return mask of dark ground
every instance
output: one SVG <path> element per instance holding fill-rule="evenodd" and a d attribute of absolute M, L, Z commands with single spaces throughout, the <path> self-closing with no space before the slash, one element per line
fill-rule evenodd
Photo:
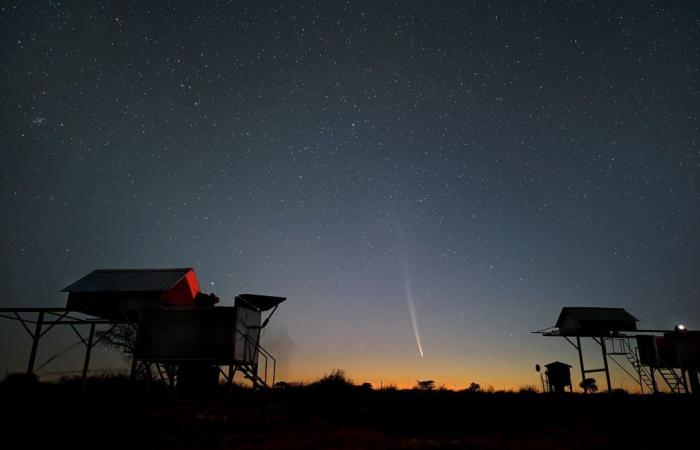
<path fill-rule="evenodd" d="M 269 449 L 273 448 L 304 449 L 326 448 L 343 449 L 439 448 L 472 449 L 646 449 L 696 448 L 699 400 L 686 395 L 643 396 L 623 394 L 567 395 L 433 391 L 372 390 L 343 385 L 294 387 L 263 392 L 240 388 L 203 396 L 183 396 L 167 392 L 155 384 L 146 394 L 142 385 L 129 387 L 125 379 L 91 380 L 85 396 L 81 399 L 77 382 L 29 384 L 0 383 L 0 398 L 4 444 L 14 443 L 11 448 L 68 448 Z"/>

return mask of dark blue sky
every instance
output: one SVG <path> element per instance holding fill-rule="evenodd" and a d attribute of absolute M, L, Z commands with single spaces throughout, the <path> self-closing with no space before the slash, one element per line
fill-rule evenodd
<path fill-rule="evenodd" d="M 194 266 L 204 289 L 216 292 L 227 304 L 241 291 L 287 295 L 268 337 L 284 362 L 283 377 L 306 380 L 340 366 L 360 381 L 411 383 L 422 377 L 460 385 L 472 380 L 513 385 L 529 383 L 533 363 L 575 359 L 566 346 L 527 333 L 553 324 L 561 306 L 622 306 L 640 319 L 643 328 L 669 328 L 681 321 L 700 328 L 700 151 L 698 147 L 700 100 L 700 12 L 696 2 L 526 2 L 279 2 L 97 2 L 93 5 L 18 1 L 0 6 L 0 122 L 2 235 L 0 264 L 5 306 L 63 306 L 61 288 L 95 268 Z M 6 371 L 23 365 L 21 330 L 3 325 L 0 337 L 18 339 L 0 366 Z M 406 292 L 413 298 L 425 358 L 419 357 Z"/>

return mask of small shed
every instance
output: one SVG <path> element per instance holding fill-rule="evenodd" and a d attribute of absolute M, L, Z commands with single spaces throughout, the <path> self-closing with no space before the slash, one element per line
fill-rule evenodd
<path fill-rule="evenodd" d="M 62 290 L 68 293 L 67 309 L 106 318 L 115 318 L 138 311 L 149 309 L 158 309 L 169 306 L 194 306 L 200 290 L 194 270 L 190 268 L 174 268 L 170 269 L 99 269 L 93 271 Z"/>
<path fill-rule="evenodd" d="M 571 376 L 570 370 L 572 366 L 559 361 L 555 361 L 548 364 L 545 364 L 548 384 L 550 392 L 565 392 L 565 387 L 568 386 L 571 393 L 572 389 Z"/>
<path fill-rule="evenodd" d="M 636 323 L 638 320 L 622 308 L 592 307 L 563 307 L 555 326 L 559 331 L 559 335 L 566 336 L 598 337 L 615 335 L 622 331 L 637 331 Z"/>

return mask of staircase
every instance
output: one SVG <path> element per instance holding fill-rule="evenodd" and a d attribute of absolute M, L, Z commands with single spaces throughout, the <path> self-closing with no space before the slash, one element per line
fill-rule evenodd
<path fill-rule="evenodd" d="M 683 378 L 679 376 L 675 370 L 671 368 L 658 368 L 657 371 L 662 377 L 664 381 L 671 391 L 673 393 L 682 393 L 687 391 Z"/>
<path fill-rule="evenodd" d="M 652 378 L 652 371 L 659 374 L 672 393 L 680 393 L 687 392 L 687 388 L 684 378 L 677 373 L 675 369 L 668 367 L 658 367 L 650 369 L 643 365 L 638 356 L 638 349 L 629 343 L 629 338 L 611 338 L 607 341 L 611 344 L 612 351 L 607 354 L 613 357 L 617 355 L 624 356 L 628 362 L 634 369 L 638 377 L 637 383 L 639 384 L 643 392 L 645 386 L 651 392 L 655 392 L 654 386 L 655 382 Z M 613 359 L 622 369 L 634 378 L 633 375 Z"/>
<path fill-rule="evenodd" d="M 651 377 L 650 373 L 641 363 L 635 352 L 630 351 L 630 352 L 624 354 L 627 360 L 634 369 L 638 376 L 640 381 L 640 386 L 646 387 L 650 392 L 654 392 L 654 382 Z"/>
<path fill-rule="evenodd" d="M 612 348 L 608 355 L 612 357 L 617 356 L 624 356 L 628 363 L 634 370 L 636 377 L 619 364 L 616 360 L 613 359 L 624 371 L 638 383 L 642 392 L 643 392 L 645 388 L 650 392 L 655 392 L 654 385 L 655 384 L 651 374 L 646 367 L 642 365 L 637 353 L 637 348 L 633 348 L 629 342 L 629 338 L 611 338 L 609 341 Z"/>
<path fill-rule="evenodd" d="M 276 369 L 276 359 L 263 347 L 249 336 L 245 334 L 245 353 L 244 360 L 250 362 L 237 364 L 236 369 L 241 371 L 246 379 L 250 380 L 255 389 L 262 388 L 269 388 L 275 385 Z"/>

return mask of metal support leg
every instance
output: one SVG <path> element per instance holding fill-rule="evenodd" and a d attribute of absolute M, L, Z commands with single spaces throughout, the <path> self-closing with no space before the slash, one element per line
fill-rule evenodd
<path fill-rule="evenodd" d="M 138 364 L 136 357 L 132 354 L 131 366 L 130 371 L 130 378 L 132 381 L 135 380 L 137 372 L 137 362 Z"/>
<path fill-rule="evenodd" d="M 700 394 L 700 381 L 698 377 L 698 369 L 690 369 L 688 373 L 689 380 L 690 390 L 691 393 L 696 395 Z"/>
<path fill-rule="evenodd" d="M 576 339 L 577 345 L 576 345 L 578 353 L 580 366 L 582 383 L 583 382 L 584 382 L 586 377 L 582 352 L 581 340 L 579 336 L 577 336 Z"/>
<path fill-rule="evenodd" d="M 91 324 L 88 339 L 86 345 L 86 350 L 83 369 L 82 374 L 81 391 L 81 395 L 84 395 L 86 387 L 87 377 L 90 361 L 92 347 L 94 346 L 93 342 L 95 333 L 95 324 Z"/>
<path fill-rule="evenodd" d="M 228 370 L 227 383 L 229 387 L 230 390 L 232 386 L 235 374 L 235 369 L 233 364 L 232 364 L 228 366 Z"/>
<path fill-rule="evenodd" d="M 42 311 L 38 313 L 38 318 L 36 323 L 35 330 L 32 336 L 32 345 L 29 362 L 28 361 L 27 374 L 33 374 L 36 357 L 39 341 L 41 337 L 41 331 L 44 318 L 44 312 Z"/>
<path fill-rule="evenodd" d="M 682 386 L 686 394 L 690 392 L 689 388 L 688 377 L 687 379 L 688 370 L 684 368 L 681 368 L 681 374 Z"/>
<path fill-rule="evenodd" d="M 608 392 L 611 393 L 612 389 L 610 377 L 608 364 L 608 360 L 606 346 L 604 337 L 601 337 L 600 345 L 601 345 L 602 354 L 604 365 L 604 369 L 605 373 Z"/>

